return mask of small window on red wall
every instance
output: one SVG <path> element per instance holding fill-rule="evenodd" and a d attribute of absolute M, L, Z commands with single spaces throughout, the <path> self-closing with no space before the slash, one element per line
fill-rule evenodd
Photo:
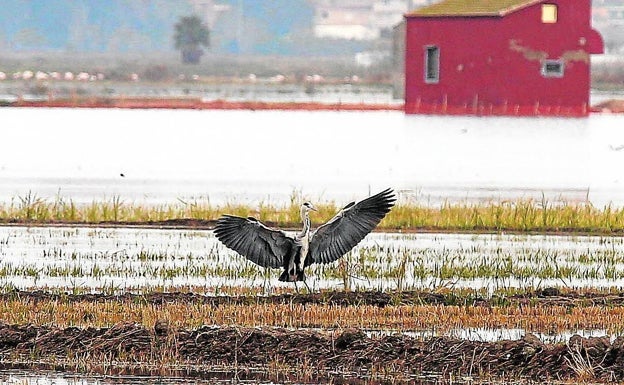
<path fill-rule="evenodd" d="M 564 62 L 561 60 L 545 60 L 542 64 L 542 74 L 544 77 L 555 78 L 560 78 L 564 76 Z"/>
<path fill-rule="evenodd" d="M 439 46 L 425 46 L 425 70 L 424 77 L 425 83 L 438 83 L 439 81 L 440 57 Z"/>
<path fill-rule="evenodd" d="M 549 24 L 556 23 L 558 18 L 557 5 L 555 4 L 542 4 L 542 22 L 545 23 Z"/>

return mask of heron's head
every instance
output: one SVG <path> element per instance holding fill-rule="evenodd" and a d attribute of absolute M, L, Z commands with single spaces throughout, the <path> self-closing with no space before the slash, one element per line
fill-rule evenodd
<path fill-rule="evenodd" d="M 301 207 L 301 209 L 302 213 L 306 213 L 310 211 L 317 211 L 317 209 L 309 202 L 304 202 Z"/>

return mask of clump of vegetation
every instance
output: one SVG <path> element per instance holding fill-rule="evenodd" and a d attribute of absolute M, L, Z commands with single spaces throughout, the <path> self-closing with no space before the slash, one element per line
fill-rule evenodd
<path fill-rule="evenodd" d="M 380 224 L 379 229 L 392 230 L 414 230 L 472 232 L 563 232 L 601 234 L 624 234 L 624 208 L 616 208 L 609 206 L 598 208 L 586 203 L 551 204 L 546 201 L 519 200 L 479 204 L 457 203 L 445 203 L 438 207 L 415 204 L 398 204 Z M 48 223 L 59 222 L 82 223 L 121 222 L 143 223 L 171 221 L 186 219 L 213 221 L 225 213 L 242 216 L 253 216 L 265 222 L 283 227 L 299 227 L 299 200 L 293 198 L 289 204 L 281 205 L 262 203 L 255 205 L 229 203 L 221 205 L 211 204 L 208 200 L 182 201 L 158 205 L 147 205 L 124 201 L 118 196 L 88 204 L 77 204 L 73 200 L 58 196 L 52 199 L 45 199 L 28 192 L 26 196 L 14 198 L 10 202 L 0 204 L 0 222 L 19 222 Z M 330 219 L 341 207 L 331 201 L 315 205 L 319 210 L 312 222 L 322 223 Z"/>
<path fill-rule="evenodd" d="M 191 64 L 195 64 L 199 63 L 200 59 L 204 52 L 202 47 L 209 47 L 209 38 L 210 32 L 207 26 L 198 15 L 189 16 L 181 17 L 175 26 L 174 43 L 176 49 L 180 50 L 183 63 Z"/>

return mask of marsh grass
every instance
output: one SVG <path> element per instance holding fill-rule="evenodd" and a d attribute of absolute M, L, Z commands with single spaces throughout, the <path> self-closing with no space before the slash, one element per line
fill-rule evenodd
<path fill-rule="evenodd" d="M 588 204 L 572 204 L 568 203 L 553 205 L 545 201 L 520 200 L 511 202 L 492 202 L 480 205 L 466 204 L 454 204 L 446 203 L 439 207 L 429 207 L 409 205 L 397 205 L 382 224 L 388 228 L 401 229 L 422 228 L 435 230 L 468 231 L 486 230 L 491 231 L 541 231 L 556 232 L 575 231 L 593 233 L 605 233 L 622 232 L 624 228 L 624 209 L 616 209 L 610 206 L 600 209 Z"/>
<path fill-rule="evenodd" d="M 554 204 L 542 199 L 493 202 L 479 204 L 459 203 L 445 203 L 438 207 L 399 203 L 380 224 L 379 228 L 389 230 L 473 231 L 562 232 L 575 232 L 605 234 L 624 234 L 624 208 L 616 208 L 609 206 L 598 208 L 586 203 L 562 203 Z M 214 206 L 209 200 L 178 201 L 167 204 L 149 205 L 125 201 L 118 196 L 85 204 L 77 204 L 72 200 L 59 195 L 49 200 L 30 192 L 25 195 L 0 204 L 0 222 L 54 223 L 58 222 L 79 223 L 128 222 L 137 224 L 185 219 L 214 221 L 224 214 L 253 217 L 276 226 L 299 227 L 299 205 L 303 199 L 300 193 L 293 193 L 288 204 L 276 205 L 263 202 L 256 205 L 229 203 Z M 341 207 L 332 202 L 316 204 L 319 211 L 313 214 L 313 223 L 322 223 L 330 219 Z"/>

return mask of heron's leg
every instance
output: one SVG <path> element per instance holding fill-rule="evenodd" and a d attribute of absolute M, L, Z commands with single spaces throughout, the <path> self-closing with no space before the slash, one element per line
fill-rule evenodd
<path fill-rule="evenodd" d="M 310 288 L 305 280 L 303 280 L 304 283 L 307 289 L 308 293 L 309 294 L 313 293 L 312 292 Z"/>
<path fill-rule="evenodd" d="M 296 292 L 298 294 L 300 294 L 298 288 L 297 281 L 294 281 Z"/>
<path fill-rule="evenodd" d="M 270 295 L 270 291 L 269 274 L 269 270 L 270 269 L 266 268 L 264 270 L 264 280 L 263 284 L 264 294 L 266 295 Z"/>

